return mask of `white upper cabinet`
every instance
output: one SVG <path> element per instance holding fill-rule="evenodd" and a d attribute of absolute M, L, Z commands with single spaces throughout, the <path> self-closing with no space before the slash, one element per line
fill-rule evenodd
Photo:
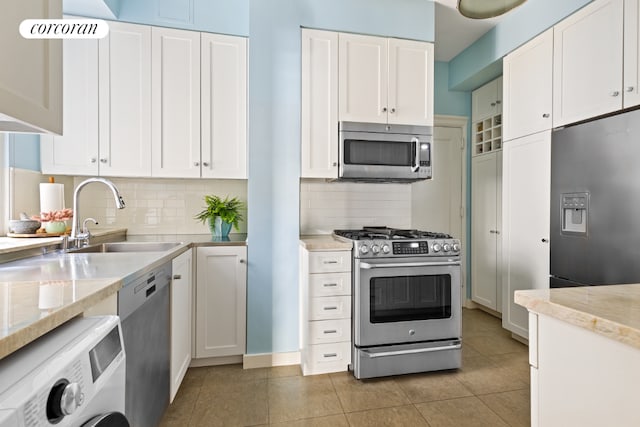
<path fill-rule="evenodd" d="M 346 121 L 418 125 L 433 125 L 433 47 L 431 43 L 340 33 L 339 40 L 339 121 Z"/>
<path fill-rule="evenodd" d="M 109 36 L 99 40 L 99 171 L 101 176 L 134 176 L 147 177 L 151 176 L 151 53 L 151 28 L 147 26 L 116 22 L 109 22 Z"/>
<path fill-rule="evenodd" d="M 338 33 L 326 31 L 302 29 L 301 75 L 301 178 L 337 178 L 338 168 Z"/>
<path fill-rule="evenodd" d="M 387 119 L 388 102 L 387 95 L 388 73 L 388 42 L 387 38 L 340 33 L 339 38 L 339 121 L 386 123 Z"/>
<path fill-rule="evenodd" d="M 63 42 L 63 65 L 64 69 L 63 80 L 64 91 L 63 104 L 64 113 L 63 118 L 63 125 L 64 131 L 62 136 L 42 135 L 40 147 L 42 172 L 46 174 L 97 175 L 98 169 L 98 41 L 94 39 L 68 39 Z"/>
<path fill-rule="evenodd" d="M 201 42 L 201 176 L 207 178 L 222 178 L 243 179 L 247 177 L 247 38 L 202 33 Z"/>
<path fill-rule="evenodd" d="M 639 0 L 624 0 L 624 48 L 623 105 L 624 108 L 640 105 L 640 13 Z"/>
<path fill-rule="evenodd" d="M 473 91 L 472 94 L 472 121 L 477 122 L 496 115 L 502 113 L 502 78 L 498 78 Z"/>
<path fill-rule="evenodd" d="M 556 127 L 604 114 L 622 108 L 623 90 L 623 0 L 596 0 L 558 24 L 554 28 L 553 117 L 553 126 Z"/>
<path fill-rule="evenodd" d="M 200 177 L 200 33 L 190 31 L 152 27 L 152 71 L 151 76 L 152 88 L 152 177 Z"/>
<path fill-rule="evenodd" d="M 389 39 L 388 44 L 389 58 L 388 123 L 397 124 L 407 124 L 433 126 L 433 118 L 434 49 L 431 43 L 397 39 Z"/>
<path fill-rule="evenodd" d="M 0 69 L 0 132 L 13 132 L 54 133 L 59 135 L 63 133 L 62 41 L 53 39 L 24 39 L 18 31 L 19 24 L 25 19 L 44 18 L 60 19 L 62 15 L 62 0 L 3 1 L 0 17 L 0 52 L 2 52 L 3 65 Z"/>
<path fill-rule="evenodd" d="M 504 89 L 503 114 L 503 138 L 505 141 L 552 128 L 553 82 L 553 29 L 549 29 L 505 57 L 503 61 L 503 85 Z"/>

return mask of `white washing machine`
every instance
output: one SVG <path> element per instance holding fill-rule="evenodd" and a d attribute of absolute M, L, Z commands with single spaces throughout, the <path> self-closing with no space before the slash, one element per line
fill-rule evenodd
<path fill-rule="evenodd" d="M 30 427 L 34 426 L 81 427 L 130 427 L 124 415 L 125 403 L 125 355 L 119 318 L 115 316 L 104 316 L 73 319 L 0 361 L 0 427 Z"/>

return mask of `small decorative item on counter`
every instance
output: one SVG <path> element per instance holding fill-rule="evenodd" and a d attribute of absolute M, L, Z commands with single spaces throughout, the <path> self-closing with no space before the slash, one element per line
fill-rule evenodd
<path fill-rule="evenodd" d="M 24 213 L 20 214 L 21 219 L 17 220 L 10 220 L 9 225 L 9 232 L 17 234 L 33 234 L 41 227 L 41 223 L 37 220 L 31 219 Z"/>
<path fill-rule="evenodd" d="M 240 211 L 245 209 L 244 203 L 235 197 L 230 199 L 227 195 L 224 200 L 217 196 L 213 195 L 206 195 L 204 198 L 207 206 L 200 212 L 194 218 L 203 222 L 208 221 L 211 232 L 214 237 L 227 237 L 230 231 L 232 226 L 239 231 L 238 223 L 244 219 Z"/>
<path fill-rule="evenodd" d="M 38 216 L 33 216 L 32 219 L 38 220 L 42 222 L 46 233 L 64 233 L 67 229 L 66 223 L 63 221 L 71 220 L 73 217 L 73 210 L 67 208 L 65 209 L 58 210 L 47 212 L 43 212 Z"/>

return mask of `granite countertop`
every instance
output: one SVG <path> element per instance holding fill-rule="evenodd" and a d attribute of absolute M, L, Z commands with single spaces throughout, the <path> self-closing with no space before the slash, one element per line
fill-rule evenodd
<path fill-rule="evenodd" d="M 320 251 L 343 250 L 352 250 L 353 244 L 351 241 L 327 234 L 328 235 L 306 235 L 300 236 L 300 245 L 304 248 L 310 251 Z"/>
<path fill-rule="evenodd" d="M 524 290 L 515 292 L 515 302 L 533 312 L 549 316 L 632 346 L 640 349 L 640 284 L 591 286 L 538 290 Z"/>
<path fill-rule="evenodd" d="M 0 264 L 0 359 L 93 306 L 116 292 L 128 283 L 171 260 L 192 247 L 211 246 L 246 245 L 247 234 L 230 234 L 228 239 L 214 239 L 209 235 L 133 235 L 125 237 L 126 230 L 112 230 L 94 234 L 94 237 L 131 242 L 181 242 L 170 250 L 160 252 L 80 253 L 53 251 Z M 60 238 L 54 238 L 53 243 L 47 238 L 29 239 L 28 243 L 14 245 L 0 255 L 13 256 L 23 250 L 31 251 L 40 248 L 49 248 L 60 242 Z"/>

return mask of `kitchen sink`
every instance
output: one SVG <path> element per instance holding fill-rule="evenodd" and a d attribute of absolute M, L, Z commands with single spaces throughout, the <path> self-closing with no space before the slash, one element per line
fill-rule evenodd
<path fill-rule="evenodd" d="M 69 253 L 105 253 L 128 252 L 162 252 L 172 249 L 182 244 L 178 242 L 114 242 L 110 243 L 107 243 L 92 245 L 76 249 L 69 250 Z"/>

